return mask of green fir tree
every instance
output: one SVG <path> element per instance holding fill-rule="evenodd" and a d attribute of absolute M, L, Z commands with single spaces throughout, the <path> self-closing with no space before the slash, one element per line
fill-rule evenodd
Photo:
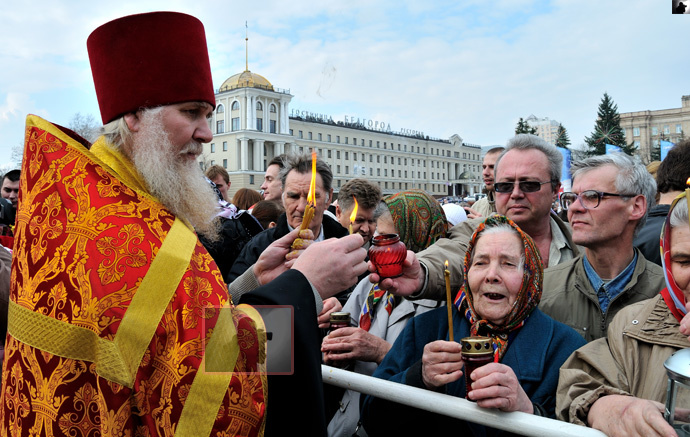
<path fill-rule="evenodd" d="M 567 149 L 570 144 L 571 144 L 566 128 L 561 124 L 559 124 L 557 135 L 557 137 L 555 145 L 558 147 Z"/>
<path fill-rule="evenodd" d="M 531 127 L 527 121 L 523 120 L 522 116 L 518 122 L 515 130 L 515 134 L 531 134 L 536 135 L 537 131 L 537 129 L 533 127 Z"/>
<path fill-rule="evenodd" d="M 636 149 L 634 143 L 626 144 L 625 136 L 620 125 L 620 118 L 617 106 L 606 92 L 605 93 L 599 105 L 594 131 L 591 136 L 585 138 L 586 152 L 588 156 L 602 155 L 606 153 L 606 144 L 609 144 L 620 147 L 625 154 L 632 155 Z"/>

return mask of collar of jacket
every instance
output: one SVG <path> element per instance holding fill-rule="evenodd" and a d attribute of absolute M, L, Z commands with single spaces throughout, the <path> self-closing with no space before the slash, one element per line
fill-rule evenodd
<path fill-rule="evenodd" d="M 631 314 L 631 320 L 627 321 L 624 329 L 623 334 L 643 342 L 672 347 L 677 348 L 685 348 L 690 347 L 690 343 L 687 336 L 682 335 L 679 331 L 679 323 L 671 313 L 666 305 L 661 295 L 655 297 L 644 302 L 639 311 Z"/>
<path fill-rule="evenodd" d="M 324 239 L 333 238 L 340 238 L 349 234 L 347 229 L 343 228 L 340 223 L 325 214 L 322 220 L 322 226 L 324 234 Z M 274 233 L 274 239 L 278 239 L 290 232 L 287 221 L 286 213 L 284 213 L 278 218 Z"/>

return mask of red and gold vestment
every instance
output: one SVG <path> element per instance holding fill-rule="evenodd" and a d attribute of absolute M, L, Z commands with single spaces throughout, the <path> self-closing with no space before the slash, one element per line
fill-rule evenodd
<path fill-rule="evenodd" d="M 8 330 L 0 402 L 0 435 L 140 436 L 175 435 L 263 435 L 266 406 L 265 331 L 260 317 L 251 307 L 228 304 L 227 289 L 216 265 L 190 228 L 149 195 L 130 162 L 99 139 L 89 150 L 64 130 L 35 116 L 28 116 L 14 247 Z"/>

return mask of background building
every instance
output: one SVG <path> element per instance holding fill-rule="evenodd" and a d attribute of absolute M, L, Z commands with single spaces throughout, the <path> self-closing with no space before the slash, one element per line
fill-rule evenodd
<path fill-rule="evenodd" d="M 231 180 L 230 197 L 241 187 L 258 190 L 262 183 L 266 165 L 274 156 L 292 151 L 306 152 L 314 149 L 331 168 L 334 175 L 333 187 L 335 192 L 347 181 L 356 177 L 364 177 L 378 184 L 385 195 L 407 189 L 418 188 L 437 196 L 481 193 L 481 146 L 464 143 L 457 134 L 447 140 L 433 139 L 421 132 L 405 129 L 393 132 L 387 122 L 348 117 L 340 121 L 334 121 L 332 116 L 288 109 L 292 96 L 289 91 L 276 88 L 262 76 L 246 70 L 227 79 L 216 92 L 216 109 L 209 123 L 214 136 L 212 143 L 204 144 L 201 166 L 220 165 L 227 169 Z"/>
<path fill-rule="evenodd" d="M 554 120 L 550 120 L 548 117 L 539 119 L 532 114 L 525 121 L 532 127 L 537 129 L 537 135 L 546 141 L 550 144 L 555 145 L 558 138 L 558 128 L 560 123 Z"/>
<path fill-rule="evenodd" d="M 652 148 L 659 146 L 659 141 L 663 139 L 675 143 L 684 138 L 686 132 L 690 127 L 690 96 L 682 96 L 682 106 L 678 108 L 632 112 L 620 114 L 620 124 L 624 131 L 627 144 L 633 142 L 638 148 L 638 153 L 643 163 L 648 164 L 651 160 Z"/>

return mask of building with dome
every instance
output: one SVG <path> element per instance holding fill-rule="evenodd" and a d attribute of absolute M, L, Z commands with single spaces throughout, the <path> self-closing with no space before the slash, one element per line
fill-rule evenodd
<path fill-rule="evenodd" d="M 436 196 L 475 194 L 481 192 L 481 146 L 464 143 L 457 134 L 446 140 L 432 138 L 419 131 L 403 128 L 393 129 L 386 121 L 347 116 L 338 121 L 328 114 L 317 114 L 288 107 L 293 96 L 290 91 L 275 87 L 264 77 L 247 69 L 226 79 L 216 92 L 216 108 L 209 124 L 214 135 L 212 143 L 205 144 L 200 166 L 221 165 L 228 171 L 231 180 L 230 197 L 241 187 L 258 190 L 262 184 L 266 165 L 275 156 L 293 151 L 303 152 L 315 149 L 330 166 L 334 176 L 333 187 L 335 192 L 348 180 L 357 177 L 364 177 L 380 185 L 384 195 L 414 188 L 422 189 Z"/>

